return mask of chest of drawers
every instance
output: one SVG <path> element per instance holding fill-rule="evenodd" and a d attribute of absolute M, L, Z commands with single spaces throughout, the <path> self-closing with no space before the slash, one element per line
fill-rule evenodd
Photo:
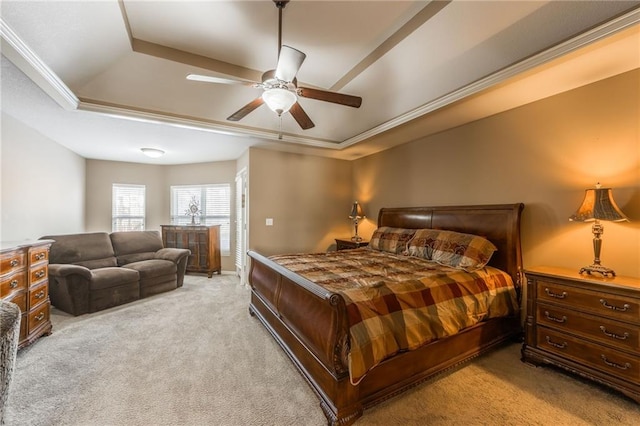
<path fill-rule="evenodd" d="M 199 225 L 187 225 L 183 226 L 169 225 L 161 225 L 163 242 L 164 247 L 183 248 L 191 250 L 191 254 L 188 259 L 186 270 L 187 272 L 206 273 L 210 279 L 214 272 L 221 273 L 220 230 L 220 225 L 213 225 L 209 226 Z"/>
<path fill-rule="evenodd" d="M 7 301 L 17 304 L 21 311 L 21 317 L 19 343 L 20 348 L 31 343 L 43 335 L 51 333 L 50 310 L 50 304 L 48 290 L 48 265 L 49 251 L 52 241 L 48 240 L 41 240 L 36 242 L 15 244 L 9 243 L 0 243 L 0 298 Z"/>
<path fill-rule="evenodd" d="M 525 340 L 522 350 L 523 361 L 538 365 L 547 364 L 554 365 L 618 390 L 640 403 L 640 279 L 625 277 L 606 278 L 593 275 L 581 275 L 574 271 L 557 268 L 541 267 L 527 271 L 527 296 L 525 330 Z"/>

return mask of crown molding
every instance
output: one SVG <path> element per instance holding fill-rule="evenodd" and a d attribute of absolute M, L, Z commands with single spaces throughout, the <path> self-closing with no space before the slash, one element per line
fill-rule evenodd
<path fill-rule="evenodd" d="M 184 116 L 139 109 L 133 107 L 106 103 L 83 98 L 79 100 L 78 110 L 97 113 L 117 118 L 147 123 L 162 124 L 188 129 L 209 132 L 238 137 L 250 137 L 279 142 L 290 143 L 320 148 L 339 149 L 339 144 L 321 139 L 305 138 L 285 133 L 281 134 L 277 132 L 245 127 L 241 128 L 213 121 L 208 121 Z"/>
<path fill-rule="evenodd" d="M 2 54 L 8 58 L 13 63 L 63 108 L 67 110 L 73 110 L 77 108 L 79 101 L 76 96 L 68 86 L 44 63 L 40 57 L 27 46 L 0 16 L 0 33 L 2 44 Z"/>
<path fill-rule="evenodd" d="M 420 117 L 499 84 L 513 77 L 598 41 L 639 23 L 640 19 L 640 7 L 635 9 L 566 41 L 489 75 L 432 101 L 404 114 L 340 143 L 340 148 L 345 148 L 370 138 Z"/>

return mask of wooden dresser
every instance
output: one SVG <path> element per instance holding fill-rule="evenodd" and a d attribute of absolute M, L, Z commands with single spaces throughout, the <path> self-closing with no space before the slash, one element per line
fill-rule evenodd
<path fill-rule="evenodd" d="M 19 349 L 31 343 L 43 335 L 51 333 L 49 290 L 48 279 L 48 269 L 49 249 L 53 240 L 40 240 L 39 241 L 15 243 L 0 243 L 0 298 L 18 305 L 22 313 L 20 328 Z"/>
<path fill-rule="evenodd" d="M 186 225 L 182 226 L 170 225 L 161 225 L 163 242 L 165 247 L 184 248 L 191 250 L 187 265 L 187 272 L 206 273 L 210 279 L 214 272 L 221 273 L 220 234 L 220 225 L 205 226 L 195 225 Z"/>
<path fill-rule="evenodd" d="M 522 350 L 523 361 L 535 364 L 551 364 L 613 388 L 621 392 L 640 403 L 640 279 L 627 277 L 604 278 L 597 275 L 581 275 L 576 271 L 558 268 L 541 267 L 526 271 L 527 283 L 527 294 L 525 330 L 525 340 Z"/>

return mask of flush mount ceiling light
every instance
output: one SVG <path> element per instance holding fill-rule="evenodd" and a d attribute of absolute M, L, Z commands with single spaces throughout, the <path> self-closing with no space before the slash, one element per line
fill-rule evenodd
<path fill-rule="evenodd" d="M 147 156 L 153 158 L 158 158 L 164 155 L 166 153 L 162 150 L 153 148 L 141 148 L 141 151 Z"/>

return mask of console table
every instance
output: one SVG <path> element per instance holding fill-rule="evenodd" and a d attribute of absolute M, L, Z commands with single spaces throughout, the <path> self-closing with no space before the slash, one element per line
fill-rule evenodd
<path fill-rule="evenodd" d="M 185 248 L 191 251 L 187 264 L 186 272 L 206 273 L 210 279 L 214 272 L 221 273 L 220 234 L 220 225 L 213 225 L 209 226 L 199 225 L 161 225 L 162 231 L 162 235 L 164 247 L 171 248 Z"/>

